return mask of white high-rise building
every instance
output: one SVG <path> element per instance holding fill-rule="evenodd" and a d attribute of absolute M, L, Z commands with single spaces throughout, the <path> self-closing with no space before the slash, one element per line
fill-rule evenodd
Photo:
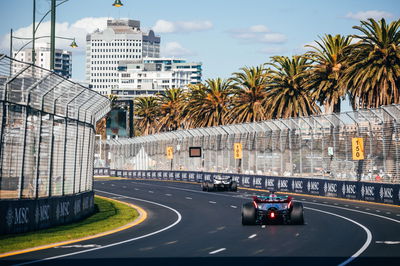
<path fill-rule="evenodd" d="M 138 96 L 150 95 L 157 93 L 161 93 L 168 89 L 175 88 L 181 88 L 185 89 L 190 84 L 196 84 L 201 82 L 201 63 L 187 63 L 184 59 L 168 58 L 151 58 L 147 57 L 142 60 L 128 60 L 120 61 L 118 68 L 119 75 L 118 78 L 118 87 L 111 90 L 111 94 L 119 95 L 124 98 L 130 98 Z"/>
<path fill-rule="evenodd" d="M 69 51 L 61 49 L 55 49 L 54 60 L 55 60 L 54 65 L 54 72 L 66 78 L 71 78 L 72 74 L 72 53 Z M 50 69 L 50 44 L 45 44 L 37 43 L 35 50 L 35 65 L 48 69 Z M 13 51 L 13 58 L 23 62 L 32 63 L 32 48 L 27 48 L 22 50 L 17 53 L 17 51 Z M 14 63 L 14 72 L 19 70 L 18 63 Z"/>
<path fill-rule="evenodd" d="M 118 67 L 121 61 L 132 60 L 141 60 L 145 57 L 160 57 L 160 37 L 155 35 L 152 29 L 147 33 L 141 31 L 140 26 L 140 21 L 124 19 L 126 20 L 108 20 L 106 29 L 102 31 L 98 30 L 91 34 L 87 34 L 86 69 L 86 80 L 94 90 L 102 94 L 111 94 L 111 89 L 117 89 L 119 84 L 119 76 Z"/>

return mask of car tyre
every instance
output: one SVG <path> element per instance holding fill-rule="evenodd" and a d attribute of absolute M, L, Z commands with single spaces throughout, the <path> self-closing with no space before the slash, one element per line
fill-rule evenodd
<path fill-rule="evenodd" d="M 252 225 L 256 224 L 256 209 L 251 201 L 247 203 L 243 204 L 242 209 L 242 225 Z"/>
<path fill-rule="evenodd" d="M 214 191 L 214 184 L 212 183 L 207 183 L 207 190 L 208 192 L 213 191 Z"/>
<path fill-rule="evenodd" d="M 292 210 L 290 214 L 291 225 L 292 224 L 300 225 L 304 224 L 303 208 L 303 204 L 300 202 L 294 202 L 293 205 Z"/>
<path fill-rule="evenodd" d="M 235 182 L 234 180 L 231 184 L 230 190 L 236 192 L 238 188 L 236 180 Z"/>

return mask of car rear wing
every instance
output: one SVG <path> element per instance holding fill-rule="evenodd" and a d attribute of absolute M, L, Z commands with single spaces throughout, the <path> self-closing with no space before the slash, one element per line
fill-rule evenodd
<path fill-rule="evenodd" d="M 288 196 L 282 197 L 263 197 L 253 196 L 253 201 L 256 203 L 288 203 L 292 201 L 292 197 Z"/>

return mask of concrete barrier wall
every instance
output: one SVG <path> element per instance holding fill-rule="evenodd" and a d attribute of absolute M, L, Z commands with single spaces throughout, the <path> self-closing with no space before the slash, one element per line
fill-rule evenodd
<path fill-rule="evenodd" d="M 19 233 L 47 228 L 52 226 L 70 223 L 80 220 L 88 216 L 94 212 L 94 192 L 92 191 L 72 195 L 39 199 L 0 200 L 0 213 L 5 215 L 0 216 L 0 235 L 14 233 Z"/>
<path fill-rule="evenodd" d="M 389 204 L 400 205 L 400 184 L 377 183 L 349 181 L 342 181 L 325 179 L 284 177 L 237 174 L 228 174 L 205 172 L 179 171 L 162 171 L 140 170 L 117 170 L 106 168 L 95 168 L 94 175 L 101 176 L 115 176 L 119 177 L 161 180 L 190 181 L 194 182 L 211 181 L 216 175 L 229 176 L 239 183 L 239 187 L 262 189 L 273 190 L 273 191 L 295 193 L 310 195 L 350 199 Z"/>

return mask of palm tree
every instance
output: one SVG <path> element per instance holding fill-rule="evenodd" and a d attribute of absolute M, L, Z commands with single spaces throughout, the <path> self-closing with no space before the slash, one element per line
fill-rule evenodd
<path fill-rule="evenodd" d="M 190 88 L 188 108 L 188 115 L 190 115 L 191 121 L 191 127 L 206 127 L 222 125 L 226 124 L 228 120 L 229 99 L 231 95 L 232 87 L 230 81 L 218 78 L 216 79 L 210 79 L 206 80 L 206 84 L 200 84 L 189 86 Z"/>
<path fill-rule="evenodd" d="M 321 112 L 310 94 L 309 90 L 305 89 L 304 86 L 306 71 L 309 67 L 309 63 L 307 59 L 301 56 L 294 56 L 291 58 L 284 56 L 274 56 L 272 59 L 272 63 L 267 63 L 273 67 L 269 72 L 267 76 L 270 78 L 267 90 L 268 88 L 266 103 L 268 110 L 268 119 L 295 117 L 302 116 L 307 116 Z"/>
<path fill-rule="evenodd" d="M 266 88 L 267 84 L 266 69 L 262 66 L 255 67 L 247 67 L 241 68 L 242 72 L 233 73 L 234 77 L 232 78 L 234 89 L 234 96 L 232 100 L 233 106 L 231 112 L 232 120 L 236 123 L 253 122 L 267 119 L 266 118 L 266 109 L 264 104 L 266 95 Z"/>
<path fill-rule="evenodd" d="M 135 99 L 135 114 L 138 118 L 135 121 L 135 127 L 140 131 L 141 135 L 146 135 L 153 134 L 157 133 L 157 123 L 159 115 L 159 110 L 158 99 L 153 96 L 147 96 L 145 97 L 139 97 Z"/>
<path fill-rule="evenodd" d="M 309 59 L 314 63 L 310 69 L 306 81 L 305 87 L 311 90 L 312 97 L 317 100 L 319 104 L 324 106 L 325 113 L 340 112 L 341 99 L 345 97 L 346 91 L 344 88 L 339 86 L 339 79 L 341 74 L 345 68 L 345 62 L 346 58 L 343 53 L 344 49 L 350 45 L 352 39 L 348 36 L 337 35 L 333 36 L 329 34 L 322 37 L 320 41 L 316 41 L 317 46 L 307 45 L 305 46 L 313 49 L 313 51 L 306 52 L 305 57 Z"/>
<path fill-rule="evenodd" d="M 182 112 L 184 109 L 186 102 L 186 93 L 180 88 L 173 88 L 171 89 L 167 89 L 164 94 L 159 95 L 160 112 L 159 127 L 159 131 L 168 131 L 180 129 L 182 125 L 184 117 L 183 118 Z"/>
<path fill-rule="evenodd" d="M 364 34 L 352 36 L 360 41 L 349 46 L 347 50 L 347 61 L 348 67 L 345 72 L 341 82 L 345 88 L 346 86 L 350 93 L 353 109 L 362 108 L 376 108 L 380 106 L 395 103 L 400 103 L 400 95 L 399 91 L 400 87 L 400 33 L 399 29 L 400 25 L 400 20 L 394 21 L 389 24 L 389 26 L 383 18 L 378 22 L 373 19 L 368 19 L 368 21 L 361 21 L 361 26 L 352 27 Z"/>

